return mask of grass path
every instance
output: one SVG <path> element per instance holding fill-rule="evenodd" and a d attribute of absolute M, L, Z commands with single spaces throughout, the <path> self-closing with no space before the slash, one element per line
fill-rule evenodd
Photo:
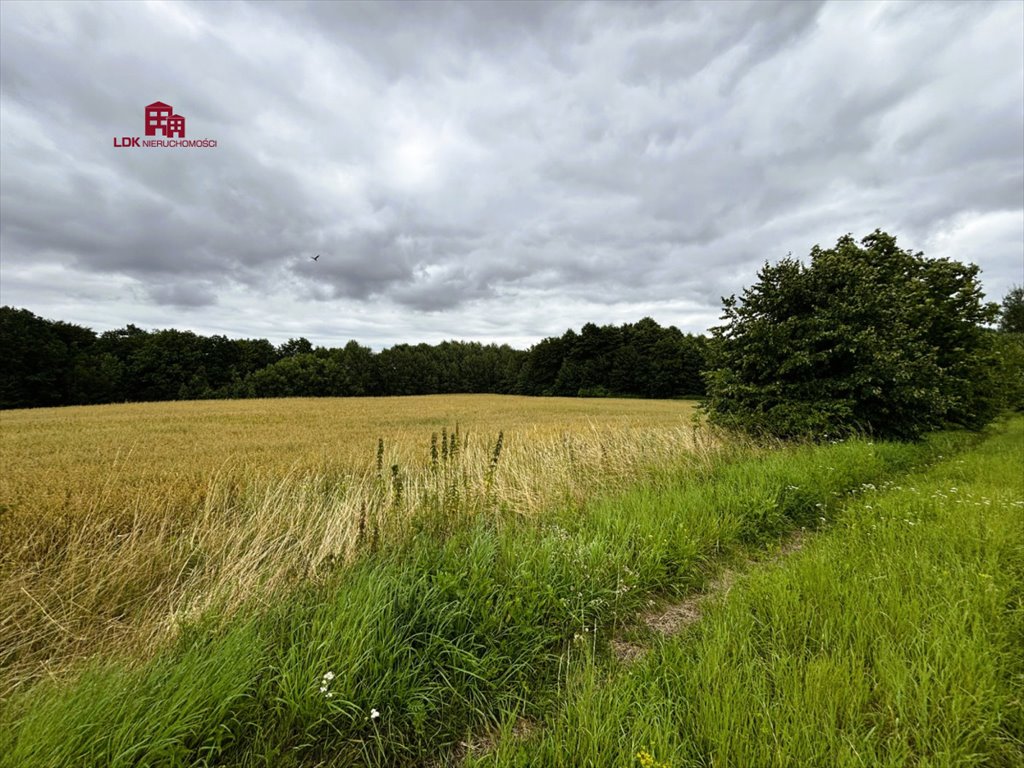
<path fill-rule="evenodd" d="M 629 643 L 650 649 L 618 659 L 603 650 L 581 655 L 568 675 L 561 706 L 524 736 L 507 723 L 488 754 L 469 757 L 470 766 L 639 766 L 650 768 L 697 766 L 1024 766 L 1024 472 L 1024 419 L 1017 418 L 976 448 L 877 490 L 869 484 L 823 534 L 806 538 L 801 549 L 785 559 L 756 566 L 700 602 L 700 621 L 695 621 L 695 601 L 684 602 L 686 618 L 668 635 L 640 622 Z"/>
<path fill-rule="evenodd" d="M 643 640 L 653 636 L 672 637 L 682 632 L 701 619 L 709 604 L 724 597 L 743 573 L 753 568 L 765 565 L 764 552 L 758 552 L 753 556 L 748 556 L 725 568 L 699 591 L 679 599 L 661 603 L 652 600 L 650 609 L 640 614 L 628 631 L 610 640 L 610 650 L 619 662 L 633 662 L 644 656 L 649 648 L 650 643 Z M 785 538 L 778 546 L 772 546 L 768 553 L 768 563 L 776 564 L 802 549 L 811 536 L 806 529 L 801 529 Z"/>

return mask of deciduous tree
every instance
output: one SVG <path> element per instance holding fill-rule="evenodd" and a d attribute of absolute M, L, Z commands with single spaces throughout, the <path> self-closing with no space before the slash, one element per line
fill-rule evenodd
<path fill-rule="evenodd" d="M 932 259 L 897 247 L 894 237 L 879 230 L 857 242 L 847 234 L 832 249 L 812 248 L 809 266 L 791 258 L 763 266 L 756 283 L 737 298 L 724 299 L 724 325 L 713 329 L 706 405 L 714 422 L 783 437 L 806 435 L 840 435 L 858 431 L 899 438 L 914 438 L 926 431 L 947 425 L 978 426 L 988 421 L 998 409 L 991 338 L 982 326 L 994 320 L 996 307 L 983 301 L 976 266 L 947 259 Z"/>

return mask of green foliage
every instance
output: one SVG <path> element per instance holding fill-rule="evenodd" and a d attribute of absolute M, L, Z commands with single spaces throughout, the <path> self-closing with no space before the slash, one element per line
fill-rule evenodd
<path fill-rule="evenodd" d="M 662 398 L 703 395 L 704 387 L 700 372 L 704 365 L 706 339 L 684 333 L 674 326 L 663 328 L 651 318 L 645 318 L 636 323 L 619 326 L 586 324 L 578 334 L 570 329 L 563 336 L 544 339 L 532 348 L 519 374 L 517 392 L 529 395 L 584 396 L 627 396 Z"/>
<path fill-rule="evenodd" d="M 998 363 L 995 378 L 996 389 L 1000 402 L 1004 408 L 1020 411 L 1024 411 L 1024 333 L 1000 333 L 992 332 L 992 341 Z"/>
<path fill-rule="evenodd" d="M 52 324 L 25 310 L 3 307 L 0 311 L 0 338 L 3 342 L 0 346 L 0 406 L 8 408 L 22 407 L 36 403 L 49 405 L 58 402 L 62 393 L 61 372 L 67 364 L 68 352 L 52 328 Z"/>
<path fill-rule="evenodd" d="M 977 267 L 945 259 L 932 259 L 898 248 L 893 237 L 878 230 L 858 243 L 847 234 L 832 249 L 812 248 L 810 267 L 790 258 L 763 267 L 754 286 L 745 290 L 742 297 L 725 299 L 724 325 L 714 329 L 709 361 L 707 409 L 715 423 L 781 437 L 840 436 L 859 431 L 906 440 L 947 425 L 979 427 L 991 419 L 1001 405 L 994 373 L 998 363 L 990 336 L 982 326 L 994 319 L 995 306 L 983 303 Z"/>
<path fill-rule="evenodd" d="M 278 347 L 278 356 L 281 358 L 293 357 L 298 355 L 309 354 L 313 352 L 313 347 L 310 341 L 304 337 L 300 337 L 297 339 L 292 338 Z"/>
<path fill-rule="evenodd" d="M 97 352 L 95 333 L 84 327 L 39 318 L 29 311 L 0 306 L 0 408 L 10 408 L 57 405 L 73 402 L 87 403 L 104 401 L 109 392 L 109 381 L 120 374 L 113 362 Z"/>
<path fill-rule="evenodd" d="M 1000 311 L 1000 330 L 1007 333 L 1024 334 L 1024 286 L 1014 286 L 1003 299 Z"/>

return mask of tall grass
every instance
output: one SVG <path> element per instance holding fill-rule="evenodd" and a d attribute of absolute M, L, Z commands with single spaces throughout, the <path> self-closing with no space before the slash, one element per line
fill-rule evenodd
<path fill-rule="evenodd" d="M 976 449 L 881 489 L 865 488 L 857 501 L 839 514 L 831 531 L 778 565 L 756 569 L 691 628 L 668 640 L 649 638 L 655 650 L 634 665 L 619 665 L 598 654 L 584 658 L 569 676 L 567 702 L 525 741 L 506 735 L 493 752 L 468 764 L 484 766 L 962 766 L 1024 766 L 1024 477 L 1021 473 L 1024 421 L 1018 418 L 1011 427 Z"/>
<path fill-rule="evenodd" d="M 217 605 L 183 622 L 178 642 L 138 667 L 100 660 L 77 679 L 44 681 L 13 697 L 0 717 L 0 763 L 6 765 L 414 765 L 439 756 L 454 756 L 468 736 L 512 716 L 539 718 L 552 707 L 568 669 L 661 591 L 685 591 L 704 582 L 722 556 L 795 527 L 831 519 L 850 491 L 954 448 L 966 438 L 953 436 L 924 445 L 874 445 L 864 442 L 789 449 L 763 457 L 705 461 L 649 474 L 640 484 L 583 502 L 566 493 L 543 515 L 520 514 L 510 497 L 495 492 L 514 444 L 503 444 L 496 475 L 491 470 L 497 445 L 485 442 L 463 471 L 479 473 L 482 502 L 453 519 L 444 506 L 450 479 L 429 460 L 423 481 L 403 476 L 401 498 L 417 511 L 395 516 L 411 535 L 380 536 L 379 545 L 336 568 L 343 559 L 322 560 L 297 581 L 282 580 L 262 604 L 250 601 L 226 624 Z M 398 489 L 385 456 L 367 481 L 394 503 Z M 373 521 L 350 524 L 348 541 L 372 541 Z M 568 466 L 580 466 L 581 446 L 571 442 L 573 459 L 554 453 Z M 611 461 L 599 444 L 591 449 L 598 462 Z M 541 472 L 551 459 L 535 453 Z"/>

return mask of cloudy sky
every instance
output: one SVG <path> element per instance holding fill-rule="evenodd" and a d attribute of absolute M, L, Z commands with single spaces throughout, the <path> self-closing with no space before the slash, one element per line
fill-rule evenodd
<path fill-rule="evenodd" d="M 998 300 L 1024 273 L 1024 2 L 634 3 L 309 3 L 5 2 L 0 3 L 0 302 L 102 331 L 130 324 L 282 341 L 300 335 L 330 347 L 354 338 L 372 346 L 453 338 L 528 344 L 587 322 L 632 322 L 646 315 L 697 333 L 716 323 L 723 296 L 741 291 L 764 262 L 881 228 L 897 235 L 901 246 L 980 264 L 988 297 Z M 216 139 L 216 148 L 116 148 L 114 138 L 144 136 L 144 106 L 160 99 L 187 119 L 187 139 Z"/>

